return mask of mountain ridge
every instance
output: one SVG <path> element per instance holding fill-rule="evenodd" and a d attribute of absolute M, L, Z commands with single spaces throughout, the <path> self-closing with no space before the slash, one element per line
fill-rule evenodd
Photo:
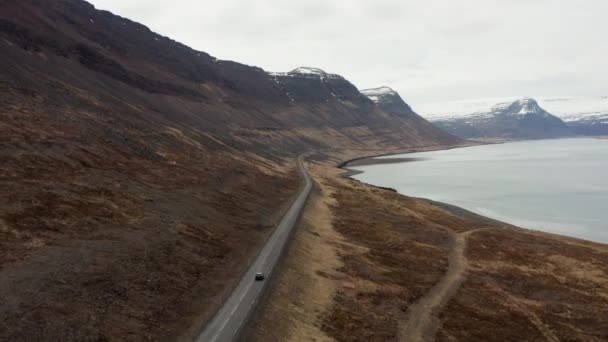
<path fill-rule="evenodd" d="M 494 105 L 489 111 L 481 111 L 458 117 L 445 117 L 432 119 L 433 123 L 443 129 L 462 138 L 489 138 L 512 139 L 536 139 L 573 136 L 574 132 L 560 119 L 540 107 L 537 101 L 529 97 L 525 97 L 511 102 L 505 102 Z"/>
<path fill-rule="evenodd" d="M 582 135 L 608 135 L 608 97 L 604 96 L 552 96 L 548 97 L 540 97 L 536 98 L 540 106 L 544 108 L 549 112 L 563 120 L 575 133 Z M 518 98 L 496 98 L 492 99 L 484 99 L 457 101 L 441 102 L 422 104 L 416 107 L 421 108 L 425 118 L 432 121 L 461 118 L 479 113 L 489 112 L 491 108 L 497 104 L 514 101 Z"/>
<path fill-rule="evenodd" d="M 380 86 L 380 87 L 361 90 L 361 93 L 367 97 L 373 102 L 387 112 L 405 117 L 421 119 L 425 120 L 411 109 L 409 104 L 405 102 L 398 92 L 387 86 Z"/>
<path fill-rule="evenodd" d="M 397 152 L 415 147 L 459 144 L 463 141 L 439 130 L 423 119 L 397 116 L 387 112 L 360 93 L 354 85 L 342 77 L 310 75 L 313 69 L 300 69 L 287 75 L 273 76 L 260 68 L 218 59 L 153 32 L 146 27 L 78 0 L 0 0 L 0 139 L 0 185 L 7 195 L 0 197 L 0 271 L 2 296 L 0 340 L 15 341 L 52 340 L 122 340 L 127 336 L 150 340 L 188 339 L 215 311 L 225 290 L 240 280 L 244 269 L 269 234 L 299 186 L 295 157 L 305 152 L 316 151 L 315 159 L 339 158 L 361 154 Z"/>

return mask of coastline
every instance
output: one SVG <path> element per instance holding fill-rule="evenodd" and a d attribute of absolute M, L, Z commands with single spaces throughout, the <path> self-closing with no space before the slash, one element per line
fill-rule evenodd
<path fill-rule="evenodd" d="M 337 168 L 346 171 L 337 175 L 339 178 L 345 178 L 377 188 L 394 192 L 402 196 L 409 197 L 424 201 L 441 208 L 458 216 L 463 216 L 473 218 L 490 223 L 507 226 L 518 229 L 561 236 L 562 235 L 521 227 L 473 212 L 464 208 L 455 205 L 426 198 L 414 197 L 401 193 L 395 189 L 376 185 L 363 182 L 352 177 L 365 172 L 347 168 L 350 166 L 359 166 L 389 164 L 422 160 L 425 158 L 409 158 L 375 159 L 375 158 L 387 156 L 425 152 L 440 151 L 479 146 L 505 143 L 505 141 L 491 143 L 487 142 L 473 141 L 475 144 L 470 144 L 451 146 L 432 146 L 420 148 L 414 148 L 408 151 L 393 153 L 386 153 L 354 158 L 340 163 L 336 165 Z M 565 236 L 563 237 L 579 239 L 575 237 Z M 584 242 L 589 240 L 580 239 Z M 595 243 L 594 241 L 589 241 Z"/>
<path fill-rule="evenodd" d="M 310 162 L 308 167 L 315 180 L 315 191 L 278 277 L 276 287 L 252 331 L 252 341 L 261 342 L 272 340 L 294 341 L 309 340 L 325 341 L 346 340 L 351 336 L 374 337 L 385 340 L 415 340 L 419 337 L 442 340 L 448 337 L 456 341 L 489 340 L 556 340 L 546 338 L 556 336 L 579 340 L 608 337 L 608 331 L 597 331 L 596 326 L 607 326 L 608 318 L 596 313 L 608 304 L 608 297 L 596 295 L 608 290 L 608 249 L 608 245 L 572 237 L 516 227 L 450 204 L 409 196 L 343 176 L 349 162 L 340 162 L 335 154 L 325 159 Z M 591 323 L 575 329 L 569 328 L 581 320 Z M 355 151 L 349 151 L 345 156 L 356 156 Z M 407 152 L 383 153 L 389 155 L 415 152 Z M 361 160 L 370 156 L 348 159 Z M 569 316 L 562 315 L 565 307 Z M 442 149 L 437 146 L 428 149 Z"/>
<path fill-rule="evenodd" d="M 399 158 L 377 159 L 374 158 L 398 155 L 415 153 L 448 150 L 478 146 L 488 145 L 493 143 L 487 143 L 476 141 L 468 141 L 469 143 L 458 145 L 439 145 L 416 147 L 406 149 L 394 152 L 370 154 L 345 160 L 337 163 L 335 167 L 345 171 L 338 176 L 345 178 L 350 178 L 355 175 L 362 173 L 362 171 L 353 170 L 348 168 L 350 166 L 356 166 L 371 165 L 397 163 L 407 161 L 414 161 L 418 158 Z"/>
<path fill-rule="evenodd" d="M 580 139 L 595 139 L 608 140 L 608 136 L 576 136 L 572 137 L 567 137 L 540 139 L 514 139 L 510 140 L 504 139 L 489 139 L 465 140 L 469 143 L 460 145 L 443 145 L 420 147 L 415 147 L 402 150 L 397 152 L 379 153 L 367 155 L 346 160 L 338 163 L 337 167 L 347 171 L 354 172 L 354 175 L 359 174 L 361 172 L 347 169 L 350 166 L 359 166 L 397 163 L 405 161 L 409 161 L 407 157 L 403 158 L 381 159 L 376 159 L 374 158 L 406 154 L 448 150 L 478 146 L 523 142 L 528 141 L 555 140 Z"/>
<path fill-rule="evenodd" d="M 419 197 L 415 197 L 399 191 L 393 188 L 380 186 L 363 182 L 352 177 L 364 173 L 364 171 L 349 169 L 350 166 L 358 166 L 379 165 L 396 163 L 411 162 L 425 160 L 425 158 L 409 158 L 405 157 L 399 158 L 375 159 L 379 157 L 425 152 L 441 151 L 478 146 L 500 144 L 525 140 L 515 140 L 495 142 L 482 142 L 478 140 L 471 144 L 451 146 L 434 146 L 419 148 L 414 148 L 407 151 L 395 153 L 387 153 L 354 158 L 338 164 L 337 167 L 345 172 L 339 174 L 339 177 L 346 178 L 374 187 L 395 192 L 400 195 L 426 201 L 453 213 L 457 215 L 463 215 L 477 218 L 488 222 L 492 222 L 510 227 L 540 234 L 547 234 L 550 236 L 554 236 L 577 240 L 590 243 L 608 246 L 608 242 L 594 240 L 590 238 L 579 237 L 565 234 L 552 232 L 536 228 L 521 226 L 516 223 L 512 223 L 480 214 L 453 204 L 442 202 L 427 198 Z M 596 137 L 578 137 L 581 138 L 593 138 L 597 139 L 608 140 L 608 136 L 598 136 Z M 573 139 L 571 138 L 557 138 L 560 139 Z"/>

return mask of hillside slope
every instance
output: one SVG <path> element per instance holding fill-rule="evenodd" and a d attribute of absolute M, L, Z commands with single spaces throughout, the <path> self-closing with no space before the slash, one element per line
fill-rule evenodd
<path fill-rule="evenodd" d="M 385 112 L 396 118 L 405 119 L 411 122 L 415 122 L 417 127 L 416 134 L 422 137 L 427 136 L 433 136 L 438 128 L 416 113 L 403 99 L 397 92 L 389 87 L 384 86 L 376 88 L 362 90 L 361 93 L 366 96 Z"/>
<path fill-rule="evenodd" d="M 392 115 L 370 101 L 343 77 L 299 68 L 287 74 L 270 74 L 261 69 L 215 58 L 157 34 L 142 25 L 95 8 L 82 0 L 0 0 L 0 184 L 5 194 L 0 201 L 0 340 L 15 341 L 50 340 L 171 340 L 191 337 L 214 311 L 266 237 L 299 186 L 294 157 L 307 150 L 337 150 L 395 151 L 409 147 L 460 143 L 459 139 L 410 118 Z"/>

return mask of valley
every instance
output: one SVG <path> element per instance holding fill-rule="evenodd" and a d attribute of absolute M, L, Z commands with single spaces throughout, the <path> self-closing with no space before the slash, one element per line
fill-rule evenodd
<path fill-rule="evenodd" d="M 308 167 L 318 185 L 285 261 L 275 289 L 250 335 L 254 341 L 282 340 L 291 341 L 467 341 L 486 340 L 509 341 L 569 340 L 602 341 L 608 333 L 603 327 L 608 318 L 606 310 L 607 272 L 605 260 L 608 256 L 607 245 L 522 229 L 451 206 L 423 199 L 404 196 L 391 191 L 340 177 L 342 171 L 334 167 L 336 158 L 325 162 L 314 163 Z"/>
<path fill-rule="evenodd" d="M 464 138 L 511 139 L 569 137 L 579 133 L 530 99 L 513 102 L 494 111 L 505 122 L 485 122 L 469 135 L 427 121 L 423 112 L 415 111 L 395 89 L 385 86 L 361 90 L 347 76 L 307 65 L 278 72 L 223 59 L 190 47 L 130 19 L 102 10 L 83 0 L 0 0 L 0 231 L 0 341 L 193 341 L 202 336 L 219 311 L 221 317 L 243 316 L 221 326 L 229 341 L 242 326 L 246 341 L 394 341 L 415 339 L 445 341 L 498 340 L 605 340 L 607 336 L 608 253 L 606 245 L 522 229 L 437 202 L 407 196 L 347 178 L 337 165 L 371 156 L 448 149 L 481 144 Z M 267 285 L 257 285 L 255 297 L 238 285 L 260 271 L 266 272 Z M 259 262 L 280 234 L 282 245 L 271 265 Z M 233 292 L 253 309 L 234 305 L 222 312 Z M 298 199 L 295 213 L 292 204 L 306 186 L 313 186 L 309 200 Z M 301 216 L 293 231 L 280 222 L 295 221 Z"/>

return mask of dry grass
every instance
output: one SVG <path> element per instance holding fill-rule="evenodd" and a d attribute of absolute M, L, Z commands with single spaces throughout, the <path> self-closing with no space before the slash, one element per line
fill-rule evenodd
<path fill-rule="evenodd" d="M 312 173 L 326 194 L 331 194 L 332 202 L 327 202 L 327 196 L 312 198 L 312 207 L 331 205 L 331 228 L 325 227 L 319 237 L 312 233 L 308 224 L 302 225 L 277 285 L 279 289 L 271 297 L 257 329 L 258 340 L 305 341 L 324 340 L 349 341 L 395 341 L 399 339 L 399 330 L 408 321 L 407 310 L 427 294 L 446 272 L 450 236 L 465 232 L 467 247 L 465 253 L 467 269 L 464 280 L 456 294 L 433 314 L 438 316 L 435 341 L 604 341 L 608 339 L 608 246 L 554 235 L 514 228 L 470 213 L 457 208 L 402 196 L 393 192 L 337 177 L 341 171 L 317 163 Z M 320 248 L 324 250 L 322 259 L 313 257 Z"/>
<path fill-rule="evenodd" d="M 266 237 L 299 186 L 293 162 L 284 164 L 243 155 L 237 157 L 194 144 L 192 131 L 164 134 L 162 127 L 149 127 L 160 135 L 151 132 L 144 143 L 135 138 L 139 132 L 116 128 L 111 143 L 71 136 L 87 129 L 86 119 L 79 122 L 82 127 L 56 127 L 61 124 L 48 119 L 26 121 L 16 116 L 2 114 L 5 119 L 0 127 L 6 148 L 0 150 L 0 185 L 5 195 L 0 200 L 0 308 L 0 340 L 12 341 L 55 340 L 69 341 L 90 339 L 131 341 L 151 339 L 164 340 L 190 334 L 215 310 L 241 273 Z M 155 144 L 160 144 L 166 157 L 153 153 Z M 273 173 L 263 172 L 273 165 L 277 166 Z M 273 189 L 273 196 L 267 196 L 267 189 Z M 24 110 L 23 116 L 35 116 Z"/>
<path fill-rule="evenodd" d="M 332 197 L 332 189 L 323 182 L 319 182 L 302 217 L 299 227 L 283 266 L 284 270 L 277 279 L 264 314 L 264 318 L 258 321 L 252 339 L 256 341 L 332 341 L 322 330 L 319 314 L 328 310 L 332 303 L 332 297 L 336 290 L 337 285 L 333 278 L 341 276 L 335 271 L 343 266 L 335 250 L 334 246 L 343 242 L 343 237 L 332 228 L 333 217 L 330 208 L 335 201 Z"/>
<path fill-rule="evenodd" d="M 418 299 L 441 277 L 446 267 L 448 235 L 438 224 L 425 225 L 423 216 L 405 209 L 408 199 L 386 191 L 336 177 L 343 171 L 316 164 L 312 171 L 324 195 L 321 203 L 331 209 L 331 226 L 325 228 L 319 236 L 309 233 L 306 224 L 302 225 L 284 267 L 284 274 L 280 279 L 257 330 L 258 340 L 273 340 L 302 341 L 327 339 L 351 341 L 382 341 L 394 339 L 397 335 L 400 321 L 404 320 L 408 305 Z M 309 267 L 311 260 L 309 253 L 314 254 L 320 248 L 339 258 L 325 258 L 326 252 L 320 257 L 313 258 L 314 270 Z M 278 317 L 291 317 L 295 311 L 297 319 L 282 320 L 281 329 L 275 329 Z M 311 321 L 317 334 L 304 334 L 296 332 L 306 331 Z M 312 206 L 318 206 L 320 196 L 312 199 Z M 307 295 L 303 298 L 291 294 L 301 292 Z M 323 300 L 319 302 L 314 298 L 320 295 Z M 309 250 L 311 238 L 315 246 Z M 309 281 L 293 281 L 304 277 Z M 311 310 L 309 302 L 317 303 Z M 327 201 L 327 195 L 331 195 L 331 201 Z M 444 212 L 436 207 L 437 212 Z"/>
<path fill-rule="evenodd" d="M 462 341 L 488 335 L 493 330 L 497 340 L 518 339 L 524 341 L 533 341 L 542 338 L 550 340 L 605 341 L 608 337 L 608 249 L 603 245 L 584 242 L 574 239 L 514 229 L 480 231 L 471 237 L 468 257 L 473 268 L 467 282 L 442 315 L 444 324 L 443 335 L 452 337 Z M 499 298 L 498 304 L 487 299 Z M 496 317 L 498 311 L 502 317 Z M 495 309 L 502 306 L 502 310 Z"/>

